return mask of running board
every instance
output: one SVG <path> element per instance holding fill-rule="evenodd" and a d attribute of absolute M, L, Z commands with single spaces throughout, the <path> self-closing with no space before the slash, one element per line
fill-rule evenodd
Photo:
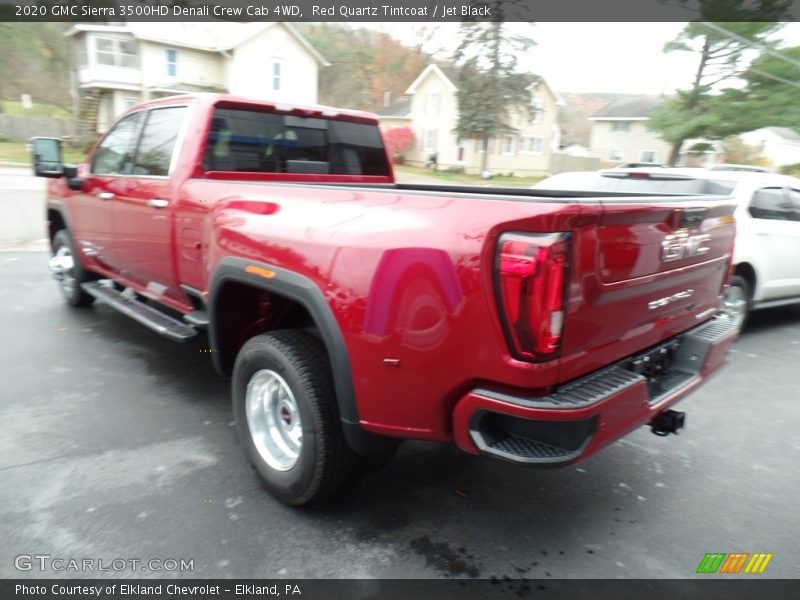
<path fill-rule="evenodd" d="M 94 297 L 99 301 L 106 304 L 160 334 L 175 341 L 184 342 L 193 338 L 197 335 L 197 331 L 192 327 L 156 309 L 137 300 L 126 297 L 123 293 L 111 287 L 107 287 L 98 282 L 88 282 L 81 284 L 83 290 Z"/>

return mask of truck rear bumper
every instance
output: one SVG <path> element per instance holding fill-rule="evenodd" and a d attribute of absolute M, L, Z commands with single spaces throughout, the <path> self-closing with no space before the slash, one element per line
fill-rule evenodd
<path fill-rule="evenodd" d="M 551 395 L 544 397 L 524 397 L 481 388 L 472 390 L 459 400 L 453 414 L 453 431 L 456 444 L 463 450 L 475 454 L 484 454 L 523 464 L 561 466 L 582 460 L 635 429 L 650 422 L 659 414 L 693 391 L 724 364 L 727 351 L 737 332 L 727 318 L 715 318 L 695 328 L 608 367 L 561 386 Z"/>

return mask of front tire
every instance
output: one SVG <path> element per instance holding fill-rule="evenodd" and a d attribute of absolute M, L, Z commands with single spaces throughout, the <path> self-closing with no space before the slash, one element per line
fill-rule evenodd
<path fill-rule="evenodd" d="M 94 302 L 95 298 L 87 293 L 81 288 L 81 284 L 93 280 L 92 275 L 83 268 L 75 252 L 71 237 L 68 231 L 62 229 L 55 234 L 52 243 L 53 256 L 50 260 L 50 270 L 57 282 L 64 298 L 69 305 L 76 307 L 88 307 Z"/>
<path fill-rule="evenodd" d="M 329 360 L 324 345 L 314 335 L 298 330 L 280 330 L 253 337 L 243 346 L 236 359 L 233 376 L 233 409 L 238 432 L 246 454 L 266 489 L 277 498 L 290 505 L 304 505 L 321 499 L 333 493 L 348 481 L 355 464 L 355 456 L 347 444 L 341 427 Z"/>

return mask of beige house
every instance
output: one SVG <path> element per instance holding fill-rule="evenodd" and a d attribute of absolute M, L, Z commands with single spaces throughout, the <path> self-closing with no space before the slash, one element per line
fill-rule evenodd
<path fill-rule="evenodd" d="M 669 158 L 671 145 L 648 127 L 649 114 L 663 102 L 664 98 L 655 96 L 616 99 L 589 118 L 592 123 L 590 139 L 590 154 L 602 161 L 613 163 L 640 162 L 665 163 Z"/>
<path fill-rule="evenodd" d="M 611 102 L 591 117 L 590 155 L 600 159 L 602 166 L 612 166 L 625 163 L 654 163 L 665 164 L 669 161 L 672 145 L 647 125 L 651 114 L 665 99 L 661 96 L 622 97 Z M 695 139 L 685 141 L 677 164 L 689 166 L 708 166 L 717 162 L 722 153 L 719 145 L 704 139 Z"/>
<path fill-rule="evenodd" d="M 84 133 L 104 131 L 116 115 L 142 100 L 188 92 L 219 91 L 265 100 L 306 104 L 317 103 L 318 68 L 329 64 L 290 23 L 159 23 L 129 22 L 124 24 L 76 24 L 65 34 L 72 38 L 75 70 L 74 74 L 76 110 Z"/>
<path fill-rule="evenodd" d="M 424 166 L 435 154 L 438 170 L 456 169 L 471 173 L 480 173 L 483 152 L 489 152 L 487 170 L 496 173 L 513 173 L 518 176 L 546 174 L 549 170 L 551 154 L 559 149 L 560 131 L 557 123 L 558 109 L 563 103 L 544 81 L 530 87 L 531 101 L 529 112 L 514 114 L 511 125 L 517 129 L 516 133 L 489 140 L 487 149 L 477 140 L 461 140 L 453 133 L 458 119 L 457 74 L 452 68 L 432 64 L 427 66 L 406 91 L 406 95 L 378 111 L 382 130 L 404 126 L 412 129 L 415 135 L 415 143 L 405 157 L 407 163 L 416 166 Z"/>

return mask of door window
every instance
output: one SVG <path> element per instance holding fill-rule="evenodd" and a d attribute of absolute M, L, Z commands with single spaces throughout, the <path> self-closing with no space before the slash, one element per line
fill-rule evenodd
<path fill-rule="evenodd" d="M 792 205 L 793 213 L 793 220 L 800 221 L 800 191 L 794 189 L 790 189 L 789 194 Z"/>
<path fill-rule="evenodd" d="M 795 220 L 795 214 L 791 202 L 784 192 L 784 189 L 779 187 L 771 187 L 757 190 L 754 194 L 750 204 L 749 211 L 750 215 L 754 218 L 760 219 L 781 220 Z"/>
<path fill-rule="evenodd" d="M 101 142 L 96 150 L 92 164 L 91 172 L 100 175 L 121 174 L 130 174 L 133 169 L 133 156 L 142 113 L 135 113 L 120 120 L 109 132 Z"/>
<path fill-rule="evenodd" d="M 138 146 L 134 163 L 133 174 L 141 176 L 165 176 L 169 174 L 171 161 L 177 138 L 186 113 L 186 106 L 156 109 L 149 111 Z"/>

